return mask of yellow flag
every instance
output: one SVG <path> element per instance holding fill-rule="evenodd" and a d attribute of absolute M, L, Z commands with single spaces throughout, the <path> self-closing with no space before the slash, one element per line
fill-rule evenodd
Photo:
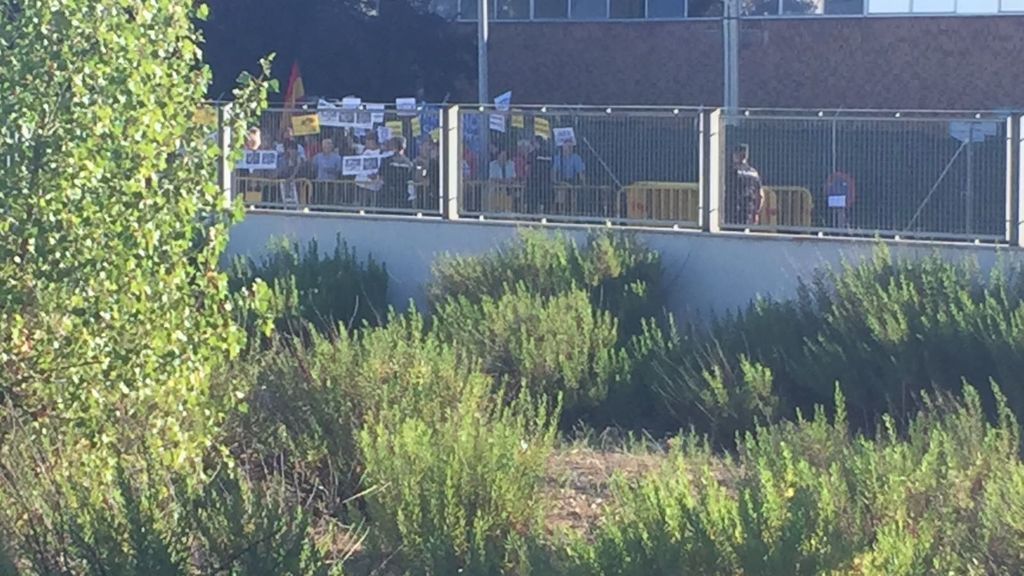
<path fill-rule="evenodd" d="M 540 136 L 547 140 L 550 140 L 551 134 L 550 124 L 548 120 L 543 118 L 534 118 L 534 132 L 535 136 Z"/>
<path fill-rule="evenodd" d="M 518 128 L 522 129 L 525 128 L 525 117 L 521 114 L 513 114 L 511 118 L 511 124 L 512 128 Z"/>
<path fill-rule="evenodd" d="M 411 126 L 412 136 L 415 138 L 422 134 L 422 130 L 421 121 L 419 117 L 414 117 L 411 121 Z"/>
<path fill-rule="evenodd" d="M 385 125 L 390 131 L 393 137 L 400 136 L 403 134 L 403 128 L 402 121 L 398 120 L 394 120 L 390 121 L 387 121 Z"/>
<path fill-rule="evenodd" d="M 301 136 L 313 134 L 318 134 L 320 131 L 319 118 L 318 114 L 306 114 L 308 115 L 294 116 L 290 119 L 294 136 Z"/>

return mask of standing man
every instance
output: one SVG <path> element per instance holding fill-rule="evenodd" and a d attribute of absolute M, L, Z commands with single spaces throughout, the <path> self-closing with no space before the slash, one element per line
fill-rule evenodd
<path fill-rule="evenodd" d="M 759 223 L 759 215 L 762 203 L 762 182 L 759 173 L 749 162 L 749 145 L 741 144 L 733 150 L 731 169 L 727 172 L 725 192 L 726 196 L 726 224 L 755 225 Z"/>

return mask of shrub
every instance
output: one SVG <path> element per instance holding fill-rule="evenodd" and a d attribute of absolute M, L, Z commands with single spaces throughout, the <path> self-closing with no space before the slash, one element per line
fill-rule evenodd
<path fill-rule="evenodd" d="M 322 334 L 334 334 L 340 323 L 351 330 L 367 324 L 379 324 L 387 305 L 388 274 L 384 265 L 377 263 L 371 256 L 361 262 L 354 249 L 349 248 L 339 235 L 333 252 L 321 255 L 315 239 L 303 249 L 296 243 L 282 238 L 270 243 L 266 254 L 257 262 L 250 258 L 237 258 L 234 264 L 231 285 L 235 291 L 251 285 L 258 278 L 272 288 L 271 307 L 275 314 L 275 325 L 280 333 L 301 333 L 302 327 L 308 324 Z M 255 321 L 251 317 L 247 322 L 251 329 Z"/>
<path fill-rule="evenodd" d="M 456 349 L 481 362 L 484 371 L 496 377 L 501 384 L 514 394 L 521 388 L 529 391 L 532 396 L 551 399 L 562 395 L 567 413 L 578 414 L 594 407 L 604 400 L 611 385 L 623 376 L 624 361 L 616 351 L 616 323 L 609 314 L 592 308 L 587 293 L 577 289 L 546 297 L 530 293 L 523 282 L 500 297 L 483 296 L 474 302 L 464 296 L 449 298 L 435 312 L 433 328 L 439 338 L 452 343 Z"/>
<path fill-rule="evenodd" d="M 1012 384 L 1024 365 L 1024 310 L 1019 269 L 996 269 L 988 279 L 979 278 L 974 262 L 949 263 L 936 256 L 914 260 L 896 260 L 881 246 L 870 260 L 823 273 L 801 287 L 799 297 L 789 302 L 758 301 L 740 314 L 717 321 L 706 331 L 693 327 L 649 337 L 647 349 L 653 382 L 680 423 L 698 422 L 702 429 L 716 431 L 725 437 L 755 422 L 793 416 L 797 407 L 808 411 L 816 404 L 827 403 L 832 383 L 844 384 L 851 413 L 860 427 L 869 427 L 887 410 L 899 418 L 914 411 L 921 392 L 957 390 L 963 380 L 1007 382 L 1008 403 L 1016 414 L 1024 410 L 1024 389 Z"/>
<path fill-rule="evenodd" d="M 460 362 L 452 348 L 425 331 L 422 317 L 413 312 L 403 315 L 391 314 L 387 326 L 349 334 L 342 332 L 334 340 L 315 334 L 307 343 L 291 338 L 279 338 L 273 346 L 240 367 L 251 384 L 247 399 L 248 410 L 232 420 L 227 440 L 249 465 L 263 465 L 301 484 L 304 492 L 315 491 L 332 505 L 357 493 L 364 465 L 356 440 L 365 421 L 385 408 L 419 415 L 427 421 L 443 420 L 459 402 L 464 389 L 476 382 L 490 383 L 490 379 L 476 371 L 473 363 Z"/>
<path fill-rule="evenodd" d="M 960 404 L 930 400 L 902 438 L 894 432 L 891 419 L 877 441 L 854 437 L 846 427 L 844 401 L 839 397 L 835 422 L 829 423 L 820 409 L 813 420 L 759 428 L 740 440 L 738 458 L 715 467 L 704 464 L 709 460 L 705 449 L 677 450 L 664 470 L 634 483 L 619 481 L 610 513 L 591 542 L 576 540 L 569 555 L 570 572 L 581 574 L 865 574 L 1015 574 L 1024 569 L 1024 548 L 1019 523 L 1005 513 L 1024 505 L 1018 426 L 997 392 L 998 422 L 988 423 L 977 392 L 968 387 Z"/>
<path fill-rule="evenodd" d="M 375 523 L 376 545 L 382 552 L 394 551 L 400 555 L 400 565 L 410 574 L 466 574 L 473 575 L 526 574 L 529 569 L 529 540 L 540 533 L 543 507 L 537 497 L 547 458 L 553 443 L 557 413 L 545 409 L 546 403 L 534 404 L 528 395 L 520 396 L 507 405 L 494 397 L 489 382 L 478 380 L 463 392 L 460 402 L 441 420 L 398 408 L 388 409 L 371 418 L 359 437 L 366 462 L 367 480 L 371 488 L 366 497 L 370 519 Z"/>
<path fill-rule="evenodd" d="M 646 248 L 632 235 L 620 233 L 593 232 L 582 247 L 569 237 L 562 235 L 550 236 L 544 232 L 524 230 L 517 239 L 491 252 L 478 256 L 441 258 L 435 263 L 432 281 L 428 288 L 429 299 L 434 307 L 443 305 L 446 300 L 463 298 L 473 303 L 480 303 L 484 298 L 499 299 L 512 288 L 521 286 L 530 294 L 539 297 L 553 297 L 579 289 L 586 290 L 596 308 L 610 312 L 618 321 L 622 340 L 639 330 L 642 320 L 660 313 L 662 306 L 662 271 L 659 254 Z"/>
<path fill-rule="evenodd" d="M 209 473 L 210 481 L 199 482 L 160 463 L 146 452 L 109 454 L 116 463 L 109 467 L 96 466 L 98 449 L 92 447 L 82 458 L 72 446 L 34 445 L 35 440 L 19 434 L 4 446 L 0 463 L 0 541 L 6 541 L 11 564 L 19 569 L 9 573 L 39 576 L 66 574 L 99 575 L 124 575 L 145 574 L 173 576 L 216 573 L 243 575 L 286 574 L 297 576 L 340 574 L 340 563 L 329 562 L 328 551 L 314 539 L 309 516 L 277 485 L 256 483 L 236 470 L 226 468 Z"/>

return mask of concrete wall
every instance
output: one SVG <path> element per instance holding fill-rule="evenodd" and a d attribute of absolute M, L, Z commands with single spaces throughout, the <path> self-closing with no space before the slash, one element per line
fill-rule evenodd
<path fill-rule="evenodd" d="M 671 287 L 668 305 L 676 314 L 719 314 L 745 305 L 758 296 L 788 297 L 794 294 L 800 277 L 809 277 L 818 267 L 866 257 L 874 250 L 875 241 L 721 233 L 714 235 L 688 231 L 638 230 L 642 240 L 661 253 Z M 478 254 L 516 236 L 518 225 L 511 223 L 312 214 L 273 212 L 252 212 L 232 230 L 227 255 L 259 255 L 272 237 L 286 236 L 303 243 L 315 238 L 323 247 L 332 247 L 339 234 L 362 255 L 370 254 L 386 264 L 391 278 L 390 301 L 403 309 L 410 299 L 423 303 L 424 287 L 435 259 L 442 254 Z M 976 258 L 984 271 L 1000 260 L 1024 260 L 1024 251 L 981 245 L 896 242 L 890 243 L 894 253 L 908 257 L 936 253 L 951 259 Z M 589 228 L 582 226 L 545 226 L 584 238 Z"/>

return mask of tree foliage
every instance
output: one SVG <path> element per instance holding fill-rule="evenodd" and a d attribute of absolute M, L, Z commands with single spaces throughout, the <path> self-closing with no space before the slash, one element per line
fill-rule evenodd
<path fill-rule="evenodd" d="M 195 121 L 211 75 L 201 61 L 201 39 L 192 21 L 208 12 L 204 6 L 170 0 L 0 0 L 0 163 L 0 398 L 33 422 L 39 434 L 78 434 L 91 446 L 120 442 L 125 446 L 144 434 L 167 461 L 182 463 L 199 457 L 223 406 L 210 386 L 212 370 L 240 349 L 243 335 L 234 324 L 224 276 L 216 269 L 230 217 L 216 183 L 217 148 L 212 127 Z M 258 110 L 266 96 L 263 82 L 249 82 L 237 92 L 235 132 L 240 136 L 244 117 Z"/>

